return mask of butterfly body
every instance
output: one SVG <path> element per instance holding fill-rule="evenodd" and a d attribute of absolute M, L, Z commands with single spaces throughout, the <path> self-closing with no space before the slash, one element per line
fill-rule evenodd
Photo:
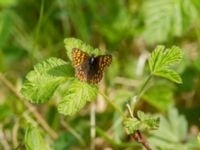
<path fill-rule="evenodd" d="M 74 48 L 72 51 L 72 62 L 75 69 L 75 74 L 76 76 L 79 80 L 94 84 L 99 83 L 103 76 L 103 72 L 105 68 L 111 64 L 112 60 L 112 56 L 110 55 L 100 55 L 95 57 L 94 55 L 89 56 L 86 52 L 84 52 L 77 48 Z"/>

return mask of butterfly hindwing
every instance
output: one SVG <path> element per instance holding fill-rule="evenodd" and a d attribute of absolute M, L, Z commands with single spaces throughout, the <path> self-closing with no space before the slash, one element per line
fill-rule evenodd
<path fill-rule="evenodd" d="M 82 81 L 86 82 L 87 80 L 87 72 L 83 66 L 78 66 L 80 67 L 76 68 L 75 72 L 75 76 L 81 81 Z"/>
<path fill-rule="evenodd" d="M 103 76 L 103 72 L 101 70 L 97 70 L 94 74 L 91 75 L 93 76 L 89 76 L 87 81 L 90 83 L 95 84 L 101 81 L 101 80 Z"/>
<path fill-rule="evenodd" d="M 102 55 L 95 57 L 94 71 L 93 69 L 92 71 L 92 73 L 89 77 L 88 83 L 89 81 L 89 83 L 93 83 L 93 84 L 97 83 L 102 79 L 103 75 L 103 73 L 104 69 L 110 65 L 112 61 L 112 56 L 110 55 Z"/>

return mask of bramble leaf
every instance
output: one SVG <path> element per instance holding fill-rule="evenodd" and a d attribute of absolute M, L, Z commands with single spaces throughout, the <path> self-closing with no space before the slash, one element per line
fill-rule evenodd
<path fill-rule="evenodd" d="M 141 124 L 141 122 L 136 118 L 126 118 L 123 123 L 125 128 L 127 129 L 127 133 L 130 134 L 134 133 L 134 132 L 140 128 Z"/>
<path fill-rule="evenodd" d="M 149 114 L 145 114 L 144 112 L 140 111 L 138 111 L 137 113 L 137 117 L 139 118 L 133 117 L 135 118 L 126 118 L 123 123 L 125 128 L 127 129 L 128 134 L 132 134 L 137 130 L 149 130 L 149 129 L 151 130 L 158 129 L 159 125 L 159 118 L 151 115 Z"/>
<path fill-rule="evenodd" d="M 200 6 L 199 5 L 198 0 L 166 0 L 162 1 L 158 0 L 145 0 L 143 4 L 143 8 L 141 9 L 144 17 L 144 22 L 145 26 L 144 31 L 144 37 L 147 42 L 151 44 L 153 43 L 166 41 L 176 36 L 180 36 L 187 32 L 192 24 L 192 23 L 197 22 L 199 21 L 199 17 L 200 15 L 199 10 Z"/>
<path fill-rule="evenodd" d="M 26 128 L 25 138 L 25 142 L 26 150 L 40 150 L 38 149 L 45 150 L 51 150 L 51 149 L 47 143 L 45 143 L 44 139 L 42 137 L 39 131 L 36 127 L 33 127 L 30 123 L 27 129 Z"/>
<path fill-rule="evenodd" d="M 88 52 L 86 53 L 90 54 L 92 53 L 97 55 L 100 54 L 100 50 L 97 48 L 94 49 L 93 47 L 88 44 L 87 44 L 80 40 L 75 38 L 66 38 L 65 40 L 64 38 L 65 49 L 66 47 L 66 52 L 70 60 L 71 60 L 71 52 L 73 48 L 78 48 L 82 50 L 83 51 Z"/>
<path fill-rule="evenodd" d="M 188 136 L 188 124 L 186 119 L 183 115 L 179 115 L 177 109 L 174 108 L 170 108 L 168 112 L 167 118 L 160 116 L 160 128 L 157 130 L 151 132 L 151 135 L 148 139 L 149 143 L 151 143 L 152 149 L 169 150 L 193 150 L 198 149 L 200 145 L 198 144 L 196 139 L 193 138 L 195 137 Z"/>
<path fill-rule="evenodd" d="M 139 119 L 142 123 L 142 124 L 143 127 L 141 128 L 148 129 L 154 130 L 159 128 L 160 119 L 157 117 L 155 117 L 149 114 L 145 114 L 144 112 L 140 111 L 139 112 L 138 110 L 137 115 Z"/>
<path fill-rule="evenodd" d="M 154 73 L 154 75 L 162 77 L 169 79 L 174 82 L 178 83 L 182 83 L 182 80 L 178 73 L 170 69 L 163 69 L 165 70 L 161 70 Z"/>
<path fill-rule="evenodd" d="M 81 108 L 83 108 L 87 101 L 91 101 L 95 99 L 97 94 L 97 87 L 94 85 L 89 85 L 88 83 L 79 81 L 80 80 L 73 80 L 69 88 L 66 92 L 66 96 L 59 102 L 58 107 L 58 111 L 63 114 L 66 115 L 72 115 L 79 111 L 80 111 Z"/>
<path fill-rule="evenodd" d="M 42 103 L 46 101 L 51 97 L 58 86 L 62 83 L 68 79 L 68 77 L 72 76 L 72 69 L 71 65 L 67 63 L 61 59 L 55 58 L 50 58 L 46 60 L 39 63 L 34 66 L 34 70 L 29 72 L 26 77 L 26 79 L 21 90 L 21 92 L 24 96 L 26 98 L 30 101 L 34 103 Z"/>
<path fill-rule="evenodd" d="M 174 64 L 176 64 L 180 62 L 182 58 L 182 54 L 180 49 L 178 47 L 174 46 L 170 49 L 166 49 L 166 51 L 164 46 L 157 46 L 155 50 L 152 53 L 148 62 L 149 63 L 149 67 L 152 75 L 160 76 L 168 79 L 174 82 L 178 83 L 182 83 L 182 81 L 179 75 L 174 71 L 170 69 L 168 69 L 168 67 Z"/>

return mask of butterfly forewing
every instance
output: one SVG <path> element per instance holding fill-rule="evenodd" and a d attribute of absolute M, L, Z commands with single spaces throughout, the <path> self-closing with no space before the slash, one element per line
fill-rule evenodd
<path fill-rule="evenodd" d="M 112 56 L 110 55 L 101 55 L 96 57 L 98 64 L 99 69 L 102 71 L 104 71 L 105 68 L 109 66 L 112 62 Z"/>
<path fill-rule="evenodd" d="M 73 48 L 72 51 L 72 63 L 74 67 L 78 67 L 79 66 L 85 62 L 88 61 L 89 57 L 89 55 L 85 52 L 84 52 L 77 48 Z"/>
<path fill-rule="evenodd" d="M 87 69 L 88 71 L 87 67 L 88 69 L 87 63 L 89 59 L 89 55 L 85 52 L 84 52 L 77 48 L 73 48 L 72 51 L 72 63 L 75 68 L 75 75 L 79 80 L 83 81 L 87 81 Z"/>

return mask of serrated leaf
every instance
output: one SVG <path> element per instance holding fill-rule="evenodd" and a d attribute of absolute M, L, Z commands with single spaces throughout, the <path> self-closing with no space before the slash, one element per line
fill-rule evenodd
<path fill-rule="evenodd" d="M 144 33 L 144 37 L 148 43 L 163 42 L 168 40 L 175 36 L 180 36 L 182 35 L 189 30 L 189 28 L 195 21 L 198 22 L 200 14 L 198 13 L 200 8 L 198 2 L 194 2 L 197 0 L 166 0 L 162 1 L 158 0 L 145 0 L 143 4 L 143 8 L 141 9 L 144 17 L 144 22 L 145 26 Z"/>
<path fill-rule="evenodd" d="M 153 71 L 153 73 L 160 70 L 165 69 L 165 68 L 171 66 L 169 65 L 175 64 L 180 62 L 182 58 L 182 56 L 180 48 L 179 48 L 175 46 L 174 46 L 170 49 L 165 49 L 165 47 L 163 46 L 157 46 L 155 50 L 153 51 L 149 60 L 149 66 L 152 73 Z"/>
<path fill-rule="evenodd" d="M 34 103 L 42 103 L 46 101 L 51 97 L 58 86 L 65 81 L 71 76 L 73 75 L 72 72 L 73 72 L 72 69 L 71 65 L 67 63 L 61 59 L 55 58 L 50 58 L 46 60 L 39 63 L 34 66 L 34 70 L 29 72 L 26 77 L 26 79 L 22 87 L 21 92 L 24 96 L 25 98 Z"/>
<path fill-rule="evenodd" d="M 168 69 L 170 66 L 176 64 L 180 62 L 182 58 L 182 54 L 180 49 L 178 47 L 174 46 L 170 49 L 166 49 L 166 51 L 164 46 L 157 46 L 155 50 L 152 53 L 149 59 L 148 64 L 149 62 L 149 67 L 152 75 L 160 76 L 168 79 L 174 82 L 178 83 L 182 83 L 182 81 L 179 75 L 174 71 L 170 69 Z"/>
<path fill-rule="evenodd" d="M 137 115 L 139 119 L 142 123 L 142 125 L 145 130 L 149 129 L 154 130 L 154 129 L 158 129 L 160 120 L 159 119 L 158 117 L 153 116 L 149 114 L 145 114 L 144 112 L 140 111 L 139 112 L 138 110 Z"/>
<path fill-rule="evenodd" d="M 160 116 L 160 128 L 157 130 L 151 132 L 151 137 L 148 138 L 149 143 L 151 143 L 152 149 L 171 150 L 182 150 L 182 149 L 186 150 L 190 149 L 192 150 L 200 147 L 199 146 L 197 143 L 197 141 L 195 142 L 191 136 L 188 136 L 188 125 L 187 121 L 183 115 L 179 115 L 177 109 L 173 108 L 171 108 L 168 110 L 168 114 L 167 118 Z"/>
<path fill-rule="evenodd" d="M 182 83 L 182 80 L 178 73 L 177 73 L 174 71 L 170 69 L 164 69 L 166 70 L 161 70 L 154 73 L 154 75 L 166 78 L 176 83 L 180 83 L 178 84 Z"/>
<path fill-rule="evenodd" d="M 66 115 L 72 115 L 79 111 L 85 106 L 86 102 L 91 101 L 95 99 L 97 94 L 97 88 L 95 85 L 91 85 L 85 82 L 82 82 L 78 80 L 73 80 L 69 88 L 66 92 L 66 96 L 59 102 L 58 107 L 58 111 L 63 114 Z"/>
<path fill-rule="evenodd" d="M 128 134 L 132 134 L 137 130 L 149 130 L 149 129 L 153 130 L 158 128 L 159 126 L 159 118 L 149 114 L 145 114 L 144 112 L 140 111 L 137 112 L 137 117 L 139 118 L 133 117 L 135 118 L 128 118 L 124 119 L 123 124 L 126 129 Z"/>
<path fill-rule="evenodd" d="M 126 130 L 127 128 L 127 133 L 129 134 L 133 134 L 134 132 L 140 128 L 141 124 L 141 122 L 136 118 L 126 118 L 123 123 L 123 124 L 125 128 Z"/>
<path fill-rule="evenodd" d="M 78 48 L 82 50 L 83 51 L 87 52 L 89 54 L 93 53 L 94 54 L 99 54 L 100 52 L 101 51 L 97 48 L 95 49 L 88 44 L 87 44 L 80 40 L 75 38 L 66 38 L 65 40 L 64 38 L 65 49 L 66 47 L 66 52 L 70 60 L 71 60 L 71 52 L 73 48 Z"/>
<path fill-rule="evenodd" d="M 25 138 L 25 142 L 26 150 L 51 150 L 48 144 L 46 143 L 45 142 L 43 138 L 40 133 L 40 131 L 36 128 L 38 127 L 33 127 L 30 123 L 27 129 L 26 128 Z"/>

